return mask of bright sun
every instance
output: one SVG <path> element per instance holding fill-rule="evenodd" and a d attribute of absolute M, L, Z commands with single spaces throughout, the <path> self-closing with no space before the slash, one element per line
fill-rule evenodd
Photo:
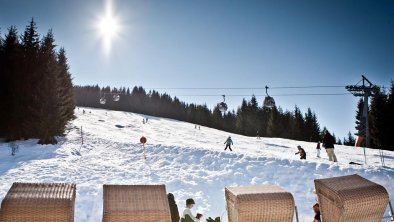
<path fill-rule="evenodd" d="M 101 16 L 96 24 L 96 28 L 98 32 L 99 36 L 102 41 L 103 48 L 106 54 L 108 55 L 111 50 L 111 46 L 118 36 L 121 30 L 121 26 L 117 17 L 113 15 L 111 0 L 107 0 L 107 2 L 104 15 Z"/>
<path fill-rule="evenodd" d="M 106 15 L 104 18 L 103 17 L 99 23 L 99 31 L 102 38 L 106 39 L 110 39 L 110 40 L 118 34 L 119 29 L 117 20 L 112 16 L 110 15 Z"/>

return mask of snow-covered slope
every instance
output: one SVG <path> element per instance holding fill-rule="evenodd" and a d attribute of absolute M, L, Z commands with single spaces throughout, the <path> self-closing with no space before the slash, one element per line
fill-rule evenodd
<path fill-rule="evenodd" d="M 379 151 L 367 149 L 367 165 L 360 166 L 347 164 L 352 161 L 360 163 L 364 163 L 363 150 L 358 148 L 337 145 L 335 150 L 339 163 L 329 162 L 323 148 L 321 158 L 316 157 L 316 144 L 277 138 L 263 138 L 259 140 L 255 138 L 236 135 L 204 127 L 199 130 L 192 124 L 163 118 L 149 117 L 148 124 L 142 124 L 143 115 L 130 113 L 86 108 L 81 107 L 75 111 L 78 118 L 72 122 L 72 128 L 65 138 L 60 138 L 59 145 L 36 145 L 37 140 L 18 141 L 19 151 L 16 156 L 10 156 L 9 145 L 0 142 L 0 200 L 4 197 L 13 182 L 69 182 L 77 184 L 77 194 L 75 218 L 77 222 L 87 221 L 97 222 L 102 220 L 102 184 L 165 184 L 168 192 L 175 194 L 179 209 L 183 209 L 185 200 L 190 197 L 195 199 L 196 205 L 193 211 L 203 213 L 205 217 L 223 216 L 224 221 L 228 221 L 225 209 L 224 187 L 263 184 L 276 184 L 293 193 L 298 207 L 301 221 L 311 221 L 313 216 L 311 207 L 315 201 L 313 179 L 353 174 L 358 174 L 382 185 L 389 191 L 392 200 L 394 204 L 394 152 L 384 151 L 386 168 L 381 167 Z M 297 145 L 304 147 L 307 153 L 307 160 L 301 162 L 295 154 Z M 234 142 L 234 152 L 224 151 L 224 142 L 230 134 Z M 149 141 L 146 147 L 147 161 L 143 155 L 143 149 L 139 142 L 140 136 L 146 136 Z M 81 126 L 83 131 L 83 145 L 81 145 Z M 87 113 L 82 113 L 83 108 Z"/>

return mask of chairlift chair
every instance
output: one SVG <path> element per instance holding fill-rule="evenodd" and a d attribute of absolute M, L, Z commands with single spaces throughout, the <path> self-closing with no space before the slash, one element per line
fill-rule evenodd
<path fill-rule="evenodd" d="M 120 95 L 119 94 L 115 94 L 114 96 L 113 94 L 113 99 L 116 103 L 117 102 L 120 100 Z"/>
<path fill-rule="evenodd" d="M 223 96 L 223 102 L 218 103 L 218 107 L 221 112 L 223 113 L 227 111 L 228 107 L 226 103 L 225 102 L 225 95 L 221 95 Z"/>
<path fill-rule="evenodd" d="M 263 106 L 267 108 L 271 108 L 275 107 L 275 102 L 274 98 L 268 95 L 268 88 L 270 87 L 266 86 L 265 89 L 266 87 L 266 94 L 267 94 L 264 100 L 263 105 Z"/>
<path fill-rule="evenodd" d="M 106 104 L 106 100 L 103 96 L 101 99 L 100 97 L 100 104 L 104 104 L 102 105 Z"/>

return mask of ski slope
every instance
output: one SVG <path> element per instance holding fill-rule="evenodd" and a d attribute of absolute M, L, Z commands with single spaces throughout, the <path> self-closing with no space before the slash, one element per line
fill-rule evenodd
<path fill-rule="evenodd" d="M 388 190 L 394 204 L 394 152 L 384 151 L 386 167 L 381 167 L 379 151 L 367 149 L 367 165 L 349 165 L 350 162 L 364 163 L 363 149 L 344 146 L 336 146 L 335 150 L 339 163 L 329 162 L 323 148 L 320 159 L 316 157 L 316 144 L 277 138 L 263 138 L 259 140 L 253 137 L 242 136 L 204 127 L 199 130 L 192 124 L 164 118 L 150 117 L 147 124 L 142 124 L 142 119 L 147 116 L 132 113 L 79 107 L 75 111 L 77 118 L 71 124 L 71 128 L 66 137 L 60 138 L 58 145 L 37 145 L 37 140 L 18 141 L 19 151 L 15 156 L 11 156 L 8 143 L 0 143 L 0 199 L 3 199 L 13 182 L 68 182 L 77 184 L 77 194 L 75 214 L 75 222 L 97 222 L 102 220 L 102 184 L 165 184 L 167 191 L 174 194 L 180 211 L 182 212 L 186 198 L 194 198 L 196 205 L 191 211 L 204 214 L 204 218 L 220 216 L 227 221 L 225 206 L 224 187 L 266 184 L 276 184 L 291 192 L 294 197 L 299 210 L 300 221 L 312 221 L 313 215 L 312 206 L 315 202 L 313 179 L 354 174 L 358 174 L 382 185 Z M 297 145 L 301 145 L 307 153 L 307 160 L 301 161 L 295 154 Z M 224 142 L 230 134 L 234 142 L 233 152 L 224 151 Z M 145 136 L 148 141 L 146 148 L 147 160 L 144 159 L 142 146 L 138 143 L 141 136 Z M 83 134 L 83 145 L 81 145 L 81 126 Z"/>

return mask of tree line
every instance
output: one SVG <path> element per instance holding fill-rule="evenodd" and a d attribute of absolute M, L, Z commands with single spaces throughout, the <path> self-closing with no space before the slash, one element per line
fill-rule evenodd
<path fill-rule="evenodd" d="M 165 93 L 161 94 L 154 90 L 147 92 L 143 87 L 125 88 L 113 88 L 107 87 L 101 88 L 97 85 L 92 86 L 74 86 L 76 102 L 78 106 L 91 107 L 131 112 L 180 120 L 229 132 L 248 136 L 279 137 L 297 140 L 317 142 L 321 139 L 322 130 L 315 114 L 309 107 L 304 115 L 296 105 L 293 111 L 284 111 L 279 107 L 268 108 L 259 106 L 255 96 L 249 100 L 243 99 L 242 103 L 236 111 L 232 110 L 224 113 L 220 111 L 217 105 L 212 111 L 205 105 L 189 104 L 181 101 L 176 97 L 173 98 L 169 95 Z M 120 97 L 120 101 L 114 101 L 112 98 L 117 93 Z M 100 98 L 106 98 L 106 104 L 100 104 Z"/>
<path fill-rule="evenodd" d="M 7 142 L 20 139 L 38 138 L 40 144 L 53 144 L 57 143 L 55 136 L 63 134 L 69 121 L 74 118 L 74 112 L 75 104 L 73 86 L 66 55 L 64 48 L 57 50 L 53 33 L 51 29 L 41 39 L 38 33 L 36 24 L 33 18 L 26 27 L 23 33 L 19 36 L 16 26 L 9 27 L 4 37 L 0 34 L 0 99 L 1 103 L 0 116 L 0 137 L 6 138 Z"/>

